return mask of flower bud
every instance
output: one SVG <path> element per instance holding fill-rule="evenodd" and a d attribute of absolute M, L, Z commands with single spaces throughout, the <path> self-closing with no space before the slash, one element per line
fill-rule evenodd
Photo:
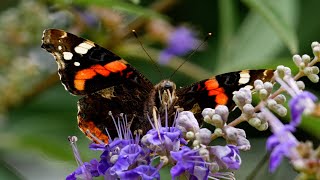
<path fill-rule="evenodd" d="M 277 104 L 270 109 L 272 110 L 278 114 L 278 115 L 282 117 L 286 116 L 287 112 L 287 110 L 284 106 L 280 104 Z"/>
<path fill-rule="evenodd" d="M 269 82 L 265 82 L 264 85 L 264 89 L 266 89 L 268 93 L 271 93 L 273 88 L 273 84 Z"/>
<path fill-rule="evenodd" d="M 317 47 L 315 46 L 319 46 L 319 42 L 315 41 L 313 43 L 312 41 L 311 48 Z"/>
<path fill-rule="evenodd" d="M 316 46 L 312 48 L 314 56 L 317 57 L 319 57 L 320 55 L 320 47 L 318 46 Z M 319 59 L 318 60 L 319 62 Z"/>
<path fill-rule="evenodd" d="M 314 74 L 318 74 L 319 72 L 319 68 L 317 66 L 313 66 L 311 67 L 312 69 L 312 73 Z"/>
<path fill-rule="evenodd" d="M 214 113 L 215 115 L 215 110 L 211 108 L 206 108 L 202 111 L 202 115 L 203 117 L 208 116 L 211 118 L 213 115 Z"/>
<path fill-rule="evenodd" d="M 263 88 L 263 84 L 262 80 L 258 79 L 259 80 L 255 80 L 254 83 L 255 90 L 259 91 L 260 90 Z"/>
<path fill-rule="evenodd" d="M 320 82 L 319 81 L 319 76 L 315 74 L 311 74 L 307 76 L 311 82 L 316 83 Z"/>
<path fill-rule="evenodd" d="M 303 81 L 296 81 L 296 83 L 299 89 L 301 90 L 305 89 L 305 85 Z"/>
<path fill-rule="evenodd" d="M 215 113 L 221 116 L 221 117 L 225 124 L 226 120 L 227 121 L 229 113 L 228 107 L 224 105 L 218 105 L 215 109 Z"/>
<path fill-rule="evenodd" d="M 282 94 L 277 95 L 274 99 L 278 104 L 284 104 L 282 103 L 286 102 L 286 97 Z"/>
<path fill-rule="evenodd" d="M 250 125 L 256 128 L 261 125 L 261 120 L 259 118 L 255 117 L 256 118 L 251 118 L 248 122 Z"/>
<path fill-rule="evenodd" d="M 259 92 L 259 98 L 262 100 L 264 100 L 268 98 L 269 96 L 269 94 L 267 90 L 265 89 L 261 89 Z"/>
<path fill-rule="evenodd" d="M 196 137 L 195 136 L 194 132 L 190 131 L 189 130 L 186 134 L 186 139 L 191 140 L 192 140 Z"/>
<path fill-rule="evenodd" d="M 299 68 L 299 66 L 302 62 L 302 59 L 300 55 L 294 55 L 293 58 L 293 60 L 297 67 L 298 66 Z"/>
<path fill-rule="evenodd" d="M 264 131 L 268 129 L 268 124 L 266 121 L 265 123 L 263 123 L 259 126 L 255 128 L 260 131 Z"/>
<path fill-rule="evenodd" d="M 306 54 L 305 53 L 302 57 L 302 61 L 306 64 L 308 64 L 311 60 L 310 56 Z"/>
<path fill-rule="evenodd" d="M 306 67 L 306 69 L 305 67 L 303 71 L 304 73 L 304 74 L 308 76 L 309 75 L 314 74 L 312 72 L 312 68 L 310 67 Z"/>
<path fill-rule="evenodd" d="M 223 132 L 221 128 L 217 128 L 214 130 L 214 134 L 219 137 L 222 136 L 223 136 Z"/>
<path fill-rule="evenodd" d="M 247 104 L 243 106 L 243 113 L 244 113 L 251 116 L 254 114 L 254 106 L 253 108 L 252 104 Z"/>
<path fill-rule="evenodd" d="M 208 145 L 211 141 L 211 134 L 212 134 L 210 130 L 206 128 L 201 128 L 198 133 L 195 134 L 196 138 L 200 143 L 201 144 Z"/>
<path fill-rule="evenodd" d="M 184 133 L 189 132 L 187 131 L 197 132 L 200 130 L 198 122 L 194 116 L 194 114 L 192 112 L 188 111 L 182 111 L 184 112 L 180 112 L 177 119 L 176 120 L 176 127 Z"/>
<path fill-rule="evenodd" d="M 267 102 L 267 106 L 269 109 L 273 109 L 273 107 L 277 105 L 277 102 L 273 99 L 268 99 Z"/>

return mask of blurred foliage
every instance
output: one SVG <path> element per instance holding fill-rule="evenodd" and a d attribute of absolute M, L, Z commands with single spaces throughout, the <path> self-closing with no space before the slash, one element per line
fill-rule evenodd
<path fill-rule="evenodd" d="M 131 33 L 132 28 L 136 30 L 150 55 L 156 59 L 164 46 L 162 32 L 183 24 L 195 30 L 200 39 L 204 38 L 207 32 L 213 32 L 213 37 L 209 39 L 205 48 L 191 57 L 189 61 L 183 66 L 173 78 L 180 87 L 200 79 L 220 73 L 244 69 L 274 68 L 281 64 L 294 68 L 291 58 L 294 53 L 311 55 L 310 42 L 319 40 L 320 23 L 317 19 L 320 2 L 316 0 L 303 1 L 299 0 L 245 0 L 241 1 L 223 0 L 204 0 L 200 2 L 189 0 L 180 1 L 176 0 L 131 1 L 127 0 L 93 0 L 89 1 L 81 0 L 70 1 L 66 0 L 15 1 L 3 0 L 0 15 L 0 129 L 0 152 L 0 179 L 62 179 L 76 167 L 67 139 L 68 135 L 77 135 L 79 139 L 79 148 L 84 161 L 97 156 L 97 154 L 88 150 L 87 146 L 89 142 L 80 132 L 77 127 L 76 120 L 77 109 L 76 105 L 77 97 L 70 96 L 59 82 L 56 72 L 57 67 L 51 55 L 40 49 L 42 31 L 47 28 L 60 28 L 90 39 L 122 56 L 155 83 L 161 80 L 158 73 L 143 51 Z M 245 179 L 255 168 L 264 155 L 264 140 L 253 140 L 252 151 L 244 153 L 242 170 L 237 172 L 238 179 Z M 311 117 L 305 117 L 298 137 L 311 138 L 316 141 L 320 139 L 320 123 L 319 118 Z M 267 173 L 266 161 L 259 171 L 256 178 L 262 179 L 287 179 L 295 176 L 295 172 L 284 164 L 274 175 Z M 173 59 L 170 64 L 160 67 L 166 78 L 184 61 L 182 57 Z M 307 87 L 319 96 L 319 84 L 306 83 Z"/>

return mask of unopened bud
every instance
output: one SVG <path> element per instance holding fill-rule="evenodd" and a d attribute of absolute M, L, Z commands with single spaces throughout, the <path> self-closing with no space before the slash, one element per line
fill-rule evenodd
<path fill-rule="evenodd" d="M 305 53 L 302 57 L 302 61 L 306 64 L 308 64 L 311 60 L 310 56 L 306 54 Z"/>
<path fill-rule="evenodd" d="M 261 125 L 261 120 L 259 118 L 255 117 L 256 118 L 251 118 L 248 122 L 250 125 L 256 128 Z"/>
<path fill-rule="evenodd" d="M 316 83 L 320 82 L 319 81 L 319 76 L 316 74 L 311 74 L 307 76 L 311 82 Z"/>
<path fill-rule="evenodd" d="M 264 131 L 268 129 L 268 124 L 266 121 L 265 123 L 263 123 L 259 126 L 255 128 L 260 131 Z"/>
<path fill-rule="evenodd" d="M 303 81 L 296 81 L 296 83 L 299 89 L 301 90 L 305 89 L 305 85 Z"/>
<path fill-rule="evenodd" d="M 296 65 L 297 66 L 298 66 L 302 63 L 302 59 L 300 55 L 294 55 L 293 58 L 293 60 Z"/>
<path fill-rule="evenodd" d="M 219 137 L 222 136 L 223 136 L 223 132 L 221 128 L 217 128 L 214 130 L 214 134 Z"/>
<path fill-rule="evenodd" d="M 278 104 L 284 104 L 282 103 L 286 102 L 286 97 L 282 94 L 277 95 L 274 99 Z"/>

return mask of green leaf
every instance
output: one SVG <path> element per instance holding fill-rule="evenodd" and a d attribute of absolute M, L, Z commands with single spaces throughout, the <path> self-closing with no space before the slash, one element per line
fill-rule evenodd
<path fill-rule="evenodd" d="M 297 10 L 289 3 L 297 4 L 296 3 L 295 1 L 281 1 L 284 2 L 279 4 L 279 1 L 275 2 L 268 1 L 252 0 L 243 0 L 244 3 L 250 8 L 257 13 L 263 17 L 266 22 L 273 28 L 279 37 L 286 45 L 289 49 L 292 54 L 293 54 L 297 53 L 298 49 L 297 35 L 296 34 L 293 27 L 292 27 L 288 21 L 286 21 L 282 14 L 278 14 L 279 11 L 278 11 L 277 7 L 281 6 L 285 8 L 292 8 L 293 11 Z"/>
<path fill-rule="evenodd" d="M 254 69 L 265 68 L 266 64 L 273 62 L 273 58 L 277 57 L 279 53 L 284 49 L 284 44 L 277 34 L 273 27 L 260 15 L 256 13 L 250 12 L 247 16 L 243 21 L 238 30 L 230 40 L 225 48 L 220 50 L 222 51 L 218 54 L 222 54 L 215 65 L 215 67 L 219 67 L 216 72 L 220 73 L 237 70 L 253 68 Z M 277 6 L 277 12 L 282 12 L 281 17 L 286 20 L 287 23 L 292 25 L 296 23 L 297 18 L 296 17 L 297 12 L 295 6 L 295 1 L 281 0 L 275 4 L 282 2 L 282 5 Z M 290 2 L 294 5 L 289 6 Z M 278 64 L 283 62 L 277 62 Z"/>
<path fill-rule="evenodd" d="M 126 1 L 114 0 L 90 0 L 92 1 L 84 0 L 75 0 L 77 1 L 72 1 L 72 4 L 82 6 L 86 6 L 95 5 L 101 7 L 103 7 L 112 8 L 112 9 L 126 12 L 134 14 L 140 16 L 148 17 L 161 18 L 163 19 L 166 18 L 166 17 L 157 12 L 150 9 L 145 8 L 141 6 L 130 3 L 124 2 Z M 55 0 L 54 2 L 64 4 L 67 2 L 64 0 Z"/>

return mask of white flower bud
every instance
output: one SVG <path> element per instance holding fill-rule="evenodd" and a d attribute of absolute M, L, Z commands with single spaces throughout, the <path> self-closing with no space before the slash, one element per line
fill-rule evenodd
<path fill-rule="evenodd" d="M 259 98 L 262 100 L 264 100 L 268 98 L 269 94 L 267 90 L 265 89 L 261 89 L 259 92 Z"/>
<path fill-rule="evenodd" d="M 278 114 L 278 115 L 282 117 L 286 116 L 287 112 L 287 110 L 284 106 L 280 104 L 277 104 L 270 109 L 272 110 Z"/>
<path fill-rule="evenodd" d="M 299 66 L 302 62 L 302 59 L 300 55 L 294 55 L 293 58 L 293 60 L 297 67 L 298 66 L 299 68 Z"/>
<path fill-rule="evenodd" d="M 196 138 L 200 143 L 201 144 L 208 145 L 211 141 L 211 134 L 212 134 L 210 130 L 206 128 L 201 128 L 198 133 L 195 134 Z"/>
<path fill-rule="evenodd" d="M 305 53 L 302 57 L 302 61 L 306 64 L 308 64 L 311 60 L 310 56 L 306 54 Z"/>
<path fill-rule="evenodd" d="M 305 85 L 303 81 L 296 81 L 296 83 L 299 89 L 301 90 L 305 89 Z"/>
<path fill-rule="evenodd" d="M 284 104 L 282 103 L 286 102 L 286 97 L 282 94 L 277 95 L 274 99 L 278 104 Z"/>
<path fill-rule="evenodd" d="M 256 118 L 251 118 L 248 122 L 250 125 L 256 128 L 261 125 L 261 120 L 259 118 L 255 117 Z"/>
<path fill-rule="evenodd" d="M 221 128 L 217 128 L 214 130 L 214 134 L 219 137 L 222 136 L 223 136 L 223 132 Z"/>
<path fill-rule="evenodd" d="M 268 99 L 267 102 L 267 106 L 270 110 L 271 109 L 278 104 L 277 103 L 274 99 Z"/>
<path fill-rule="evenodd" d="M 211 123 L 207 122 L 210 124 L 216 127 L 220 128 L 224 126 L 224 122 L 219 114 L 214 114 L 212 117 L 211 121 L 209 122 Z"/>
<path fill-rule="evenodd" d="M 308 76 L 308 75 L 313 74 L 312 72 L 312 68 L 310 67 L 306 67 L 306 69 L 305 67 L 303 71 L 304 73 L 304 74 Z"/>
<path fill-rule="evenodd" d="M 254 83 L 255 90 L 259 91 L 259 90 L 263 88 L 263 81 L 259 79 L 257 80 L 255 80 Z"/>
<path fill-rule="evenodd" d="M 215 110 L 211 108 L 205 108 L 204 110 L 203 108 L 202 115 L 203 117 L 208 116 L 211 118 L 213 115 L 214 113 L 215 115 Z"/>
<path fill-rule="evenodd" d="M 192 140 L 196 137 L 195 136 L 194 132 L 190 131 L 189 130 L 186 134 L 186 139 L 191 140 Z"/>
<path fill-rule="evenodd" d="M 319 46 L 319 42 L 315 41 L 313 43 L 312 41 L 311 48 L 317 47 L 315 46 Z"/>
<path fill-rule="evenodd" d="M 187 131 L 198 132 L 200 128 L 199 129 L 199 124 L 197 120 L 195 118 L 193 113 L 189 111 L 182 111 L 184 112 L 180 112 L 177 119 L 176 120 L 176 127 L 184 133 L 189 132 Z"/>
<path fill-rule="evenodd" d="M 307 75 L 307 76 L 311 82 L 316 83 L 320 82 L 319 81 L 319 76 L 315 74 L 309 74 L 311 75 Z"/>
<path fill-rule="evenodd" d="M 269 82 L 265 82 L 264 85 L 264 89 L 265 89 L 269 92 L 267 93 L 271 93 L 273 88 L 273 84 Z"/>
<path fill-rule="evenodd" d="M 312 73 L 314 74 L 318 74 L 319 72 L 319 68 L 317 66 L 313 66 L 311 67 L 312 69 Z"/>
<path fill-rule="evenodd" d="M 264 131 L 268 129 L 268 124 L 266 121 L 265 123 L 263 123 L 259 126 L 255 128 L 260 131 Z"/>
<path fill-rule="evenodd" d="M 318 46 L 316 46 L 312 48 L 314 56 L 317 57 L 319 57 L 320 55 L 320 47 Z M 318 59 L 318 61 L 319 61 L 319 60 Z"/>
<path fill-rule="evenodd" d="M 226 122 L 228 118 L 229 112 L 229 110 L 227 106 L 223 105 L 218 105 L 215 109 L 215 113 L 220 115 L 223 121 Z"/>
<path fill-rule="evenodd" d="M 254 113 L 254 106 L 253 108 L 252 104 L 247 104 L 243 106 L 243 111 L 244 113 L 250 115 L 251 117 Z"/>

